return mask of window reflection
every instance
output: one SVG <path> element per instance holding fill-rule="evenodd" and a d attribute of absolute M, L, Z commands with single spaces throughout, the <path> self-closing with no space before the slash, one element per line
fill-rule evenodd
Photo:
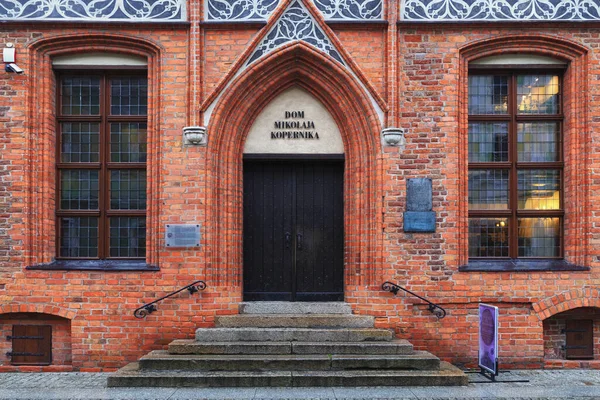
<path fill-rule="evenodd" d="M 558 97 L 559 91 L 559 77 L 556 75 L 522 75 L 517 77 L 517 101 L 519 114 L 556 114 L 559 110 L 559 101 Z"/>
<path fill-rule="evenodd" d="M 558 257 L 560 254 L 560 218 L 547 218 L 518 218 L 518 244 L 519 257 Z"/>

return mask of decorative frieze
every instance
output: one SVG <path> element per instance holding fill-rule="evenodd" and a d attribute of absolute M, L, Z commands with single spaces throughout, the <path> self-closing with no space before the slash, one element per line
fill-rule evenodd
<path fill-rule="evenodd" d="M 186 0 L 0 0 L 0 20 L 62 20 L 75 21 L 79 20 L 86 21 L 94 20 L 101 21 L 134 21 L 139 22 L 186 21 Z"/>
<path fill-rule="evenodd" d="M 265 21 L 279 4 L 279 0 L 207 0 L 205 9 L 206 13 L 205 17 L 207 21 Z"/>
<path fill-rule="evenodd" d="M 211 21 L 265 21 L 279 4 L 279 0 L 206 0 L 206 20 Z M 315 5 L 323 15 L 326 20 L 339 21 L 344 21 L 379 20 L 383 19 L 383 0 L 313 0 Z"/>
<path fill-rule="evenodd" d="M 314 0 L 315 5 L 323 15 L 326 20 L 332 21 L 336 20 L 340 21 L 361 20 L 379 20 L 383 19 L 383 0 Z"/>
<path fill-rule="evenodd" d="M 329 55 L 344 66 L 345 64 L 340 54 L 325 33 L 319 26 L 314 19 L 301 3 L 300 1 L 296 0 L 288 6 L 272 28 L 258 45 L 248 60 L 245 66 L 249 65 L 264 55 L 281 46 L 292 41 L 300 40 L 307 43 Z"/>
<path fill-rule="evenodd" d="M 401 19 L 405 21 L 528 21 L 579 21 L 600 20 L 600 3 L 596 0 L 404 0 L 401 4 Z"/>

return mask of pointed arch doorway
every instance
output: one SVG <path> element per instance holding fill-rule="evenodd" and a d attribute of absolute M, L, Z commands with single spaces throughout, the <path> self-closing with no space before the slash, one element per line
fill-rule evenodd
<path fill-rule="evenodd" d="M 251 128 L 244 147 L 243 178 L 243 300 L 314 301 L 342 301 L 344 296 L 344 146 L 339 130 L 333 118 L 319 101 L 300 88 L 292 87 L 279 95 L 261 111 Z"/>
<path fill-rule="evenodd" d="M 202 107 L 209 137 L 207 152 L 206 254 L 205 273 L 215 287 L 229 294 L 234 302 L 244 299 L 243 274 L 244 263 L 243 236 L 243 192 L 244 152 L 250 130 L 264 108 L 288 88 L 299 87 L 321 103 L 335 120 L 343 142 L 344 164 L 343 171 L 344 299 L 354 298 L 369 285 L 379 285 L 381 270 L 377 247 L 382 238 L 382 226 L 380 170 L 381 164 L 377 155 L 383 114 L 387 106 L 378 96 L 374 98 L 350 70 L 302 41 L 296 41 L 281 46 L 221 85 L 220 89 L 206 99 Z"/>

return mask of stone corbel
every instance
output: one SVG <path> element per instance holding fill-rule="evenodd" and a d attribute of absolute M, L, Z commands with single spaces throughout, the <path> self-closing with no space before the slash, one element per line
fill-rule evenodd
<path fill-rule="evenodd" d="M 206 131 L 206 127 L 198 126 L 192 126 L 188 127 L 184 127 L 183 130 L 184 145 L 191 146 L 207 146 L 208 136 Z"/>

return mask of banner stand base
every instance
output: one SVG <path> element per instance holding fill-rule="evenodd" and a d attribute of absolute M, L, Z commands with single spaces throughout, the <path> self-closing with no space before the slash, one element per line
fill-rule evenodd
<path fill-rule="evenodd" d="M 500 371 L 498 368 L 498 362 L 496 359 L 496 369 L 495 367 L 496 374 L 486 369 L 480 367 L 480 371 L 466 371 L 466 373 L 475 373 L 480 375 L 489 380 L 484 381 L 472 381 L 468 383 L 527 383 L 531 381 L 527 380 L 496 380 L 496 377 L 501 373 L 509 373 L 512 371 Z"/>

